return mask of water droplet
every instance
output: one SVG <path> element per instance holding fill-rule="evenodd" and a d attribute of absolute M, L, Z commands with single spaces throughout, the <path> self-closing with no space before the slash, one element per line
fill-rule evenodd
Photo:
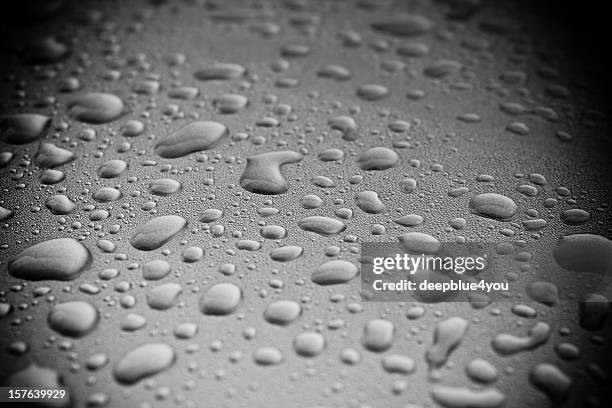
<path fill-rule="evenodd" d="M 608 300 L 604 295 L 590 293 L 582 297 L 579 304 L 579 318 L 580 326 L 586 330 L 593 331 L 601 330 L 604 326 L 610 314 L 610 305 Z"/>
<path fill-rule="evenodd" d="M 314 269 L 311 275 L 311 280 L 315 283 L 322 286 L 348 283 L 348 282 L 356 277 L 359 271 L 357 267 L 353 263 L 342 260 L 333 260 L 323 264 Z"/>
<path fill-rule="evenodd" d="M 281 226 L 275 225 L 268 225 L 263 227 L 260 231 L 261 236 L 264 238 L 273 240 L 276 239 L 281 239 L 287 237 L 287 232 L 285 228 Z"/>
<path fill-rule="evenodd" d="M 126 315 L 120 324 L 121 330 L 131 332 L 141 329 L 145 327 L 147 323 L 147 319 L 143 316 L 135 313 L 131 313 Z"/>
<path fill-rule="evenodd" d="M 426 351 L 426 359 L 431 371 L 436 370 L 444 365 L 448 360 L 451 353 L 460 343 L 464 337 L 468 327 L 468 323 L 465 319 L 458 317 L 451 317 L 436 324 L 433 337 L 434 337 L 432 346 Z"/>
<path fill-rule="evenodd" d="M 403 226 L 410 227 L 414 227 L 418 226 L 422 224 L 424 220 L 420 215 L 416 214 L 409 214 L 392 220 L 396 223 Z"/>
<path fill-rule="evenodd" d="M 92 194 L 92 197 L 95 201 L 103 203 L 111 202 L 119 200 L 122 196 L 121 191 L 117 189 L 109 187 L 101 187 Z"/>
<path fill-rule="evenodd" d="M 612 271 L 612 265 L 609 260 L 612 259 L 612 241 L 602 236 L 593 234 L 574 234 L 561 237 L 553 251 L 553 256 L 558 265 L 567 270 L 586 273 L 592 273 L 606 275 Z"/>
<path fill-rule="evenodd" d="M 518 207 L 513 200 L 508 197 L 494 193 L 483 193 L 475 196 L 470 200 L 469 207 L 471 213 L 483 217 L 501 221 L 507 221 L 516 215 L 518 211 Z"/>
<path fill-rule="evenodd" d="M 117 159 L 113 159 L 106 162 L 99 166 L 97 173 L 99 177 L 106 178 L 114 178 L 119 177 L 122 173 L 126 171 L 128 167 L 128 165 L 125 161 Z"/>
<path fill-rule="evenodd" d="M 339 116 L 329 120 L 328 125 L 331 129 L 336 130 L 342 132 L 342 139 L 349 141 L 353 141 L 357 139 L 357 125 L 355 121 L 352 117 L 346 116 Z"/>
<path fill-rule="evenodd" d="M 294 349 L 297 354 L 303 357 L 314 357 L 320 354 L 324 349 L 326 345 L 326 341 L 322 334 L 314 331 L 299 333 L 295 338 L 293 344 Z"/>
<path fill-rule="evenodd" d="M 182 217 L 174 215 L 167 215 L 158 217 L 148 221 L 139 228 L 132 236 L 129 242 L 134 248 L 145 251 L 153 250 L 160 247 L 170 240 L 187 226 L 187 221 Z"/>
<path fill-rule="evenodd" d="M 169 263 L 163 260 L 154 260 L 144 264 L 142 267 L 142 272 L 144 280 L 158 280 L 162 279 L 170 273 L 171 267 Z"/>
<path fill-rule="evenodd" d="M 116 95 L 105 93 L 88 93 L 88 94 L 77 96 L 70 100 L 67 105 L 69 115 L 75 119 L 81 122 L 93 124 L 102 124 L 111 122 L 123 115 L 126 111 L 123 101 Z"/>
<path fill-rule="evenodd" d="M 226 126 L 218 122 L 208 121 L 196 121 L 185 126 L 156 143 L 155 152 L 160 156 L 164 158 L 177 158 L 182 157 L 194 152 L 211 149 L 229 132 Z"/>
<path fill-rule="evenodd" d="M 15 257 L 8 262 L 8 271 L 11 276 L 18 278 L 32 281 L 47 280 L 55 280 L 66 281 L 74 279 L 84 271 L 89 265 L 91 261 L 91 256 L 89 250 L 76 240 L 69 238 L 60 238 L 46 241 L 36 244 L 22 251 Z"/>
<path fill-rule="evenodd" d="M 245 75 L 246 69 L 241 65 L 233 63 L 215 63 L 197 70 L 194 74 L 195 78 L 202 81 L 221 80 L 228 80 L 240 78 Z"/>
<path fill-rule="evenodd" d="M 242 292 L 240 288 L 233 284 L 229 283 L 220 283 L 212 287 L 200 297 L 199 306 L 201 312 L 207 315 L 227 315 L 232 313 L 237 309 L 241 302 L 242 298 Z"/>
<path fill-rule="evenodd" d="M 531 282 L 527 287 L 526 290 L 527 295 L 533 300 L 548 306 L 554 306 L 558 301 L 558 290 L 557 286 L 552 283 L 543 281 Z"/>
<path fill-rule="evenodd" d="M 223 215 L 223 211 L 218 209 L 212 208 L 211 209 L 207 209 L 205 210 L 200 214 L 199 221 L 205 223 L 211 223 L 220 219 Z"/>
<path fill-rule="evenodd" d="M 242 110 L 247 106 L 249 101 L 245 96 L 237 94 L 225 94 L 218 97 L 213 100 L 213 104 L 220 113 L 225 114 L 233 114 L 238 112 Z"/>
<path fill-rule="evenodd" d="M 288 262 L 293 260 L 299 257 L 303 254 L 303 248 L 299 246 L 284 246 L 280 247 L 274 248 L 270 251 L 270 258 L 275 261 L 280 262 Z"/>
<path fill-rule="evenodd" d="M 149 186 L 149 193 L 160 196 L 168 196 L 180 192 L 182 189 L 182 184 L 176 180 L 170 179 L 159 179 L 152 182 Z"/>
<path fill-rule="evenodd" d="M 81 301 L 72 301 L 61 303 L 54 306 L 48 316 L 47 320 L 50 328 L 64 336 L 78 338 L 85 336 L 95 329 L 99 320 L 99 316 L 98 312 L 92 305 L 87 302 Z"/>
<path fill-rule="evenodd" d="M 492 342 L 492 347 L 498 354 L 506 356 L 518 353 L 518 352 L 535 349 L 545 343 L 548 339 L 550 335 L 551 329 L 549 325 L 543 322 L 538 322 L 530 328 L 526 337 L 520 337 L 510 334 L 500 334 L 495 337 Z"/>
<path fill-rule="evenodd" d="M 40 174 L 39 179 L 39 183 L 46 185 L 51 185 L 59 183 L 65 179 L 65 173 L 59 170 L 51 169 L 46 169 Z"/>
<path fill-rule="evenodd" d="M 377 192 L 371 191 L 364 191 L 356 194 L 355 199 L 356 205 L 363 211 L 370 214 L 376 214 L 384 212 L 386 208 L 384 204 L 380 200 Z"/>
<path fill-rule="evenodd" d="M 391 348 L 395 334 L 395 327 L 392 322 L 382 319 L 375 319 L 367 322 L 364 328 L 362 339 L 363 346 L 367 349 L 374 352 L 381 352 Z"/>
<path fill-rule="evenodd" d="M 352 72 L 348 69 L 342 66 L 338 65 L 330 64 L 332 65 L 327 65 L 321 68 L 317 71 L 317 75 L 322 78 L 332 79 L 338 81 L 345 81 L 351 78 Z"/>
<path fill-rule="evenodd" d="M 572 380 L 555 365 L 548 363 L 543 363 L 535 366 L 530 373 L 530 379 L 533 385 L 545 394 L 556 404 L 560 404 L 566 400 L 572 384 Z"/>
<path fill-rule="evenodd" d="M 0 117 L 0 141 L 13 145 L 20 145 L 30 143 L 45 136 L 51 124 L 51 118 L 43 115 L 31 113 L 16 114 L 3 116 Z"/>
<path fill-rule="evenodd" d="M 69 150 L 61 148 L 51 143 L 42 143 L 39 148 L 34 158 L 35 163 L 42 168 L 51 168 L 60 166 L 74 160 L 75 154 Z"/>
<path fill-rule="evenodd" d="M 485 384 L 494 382 L 498 379 L 499 375 L 498 370 L 488 361 L 479 357 L 468 362 L 465 368 L 466 374 L 473 380 Z"/>
<path fill-rule="evenodd" d="M 579 209 L 569 209 L 561 212 L 561 218 L 562 222 L 568 225 L 580 225 L 585 223 L 590 220 L 591 214 L 585 210 Z"/>
<path fill-rule="evenodd" d="M 148 343 L 136 347 L 125 354 L 116 364 L 113 369 L 113 375 L 117 382 L 124 384 L 133 384 L 143 379 L 157 374 L 169 368 L 174 364 L 176 357 L 174 349 L 165 343 Z"/>
<path fill-rule="evenodd" d="M 378 84 L 365 84 L 357 87 L 356 95 L 362 99 L 368 101 L 377 101 L 386 98 L 390 92 L 388 88 L 382 85 Z"/>
<path fill-rule="evenodd" d="M 264 319 L 272 324 L 283 326 L 289 325 L 301 315 L 302 309 L 298 303 L 288 300 L 280 300 L 272 303 L 267 306 L 264 312 Z"/>
<path fill-rule="evenodd" d="M 274 365 L 281 363 L 283 360 L 283 356 L 280 350 L 274 347 L 261 347 L 256 350 L 253 354 L 253 358 L 256 363 L 263 366 Z"/>
<path fill-rule="evenodd" d="M 399 157 L 394 151 L 384 147 L 374 147 L 360 154 L 357 160 L 359 167 L 364 170 L 383 170 L 391 168 L 395 166 L 399 163 Z"/>
<path fill-rule="evenodd" d="M 462 65 L 457 61 L 444 59 L 440 59 L 435 61 L 424 68 L 423 73 L 425 76 L 434 79 L 439 79 L 450 75 L 456 72 L 461 69 Z"/>
<path fill-rule="evenodd" d="M 429 234 L 418 232 L 409 232 L 398 237 L 399 245 L 407 251 L 416 254 L 436 254 L 440 249 L 442 245 L 439 240 Z"/>
<path fill-rule="evenodd" d="M 383 33 L 399 37 L 409 37 L 421 35 L 431 30 L 434 26 L 433 22 L 424 16 L 415 14 L 400 14 L 393 17 L 388 18 L 384 20 L 377 21 L 371 24 L 372 28 Z"/>
<path fill-rule="evenodd" d="M 177 298 L 182 291 L 180 284 L 170 282 L 162 284 L 150 290 L 147 294 L 147 303 L 152 309 L 159 310 L 166 310 L 174 306 Z"/>
<path fill-rule="evenodd" d="M 402 374 L 406 375 L 411 374 L 416 370 L 416 363 L 413 358 L 406 356 L 398 354 L 391 354 L 383 357 L 382 361 L 382 365 L 383 369 L 389 373 L 395 373 Z"/>
<path fill-rule="evenodd" d="M 265 153 L 253 156 L 247 157 L 247 164 L 240 178 L 240 183 L 241 187 L 248 191 L 259 194 L 274 195 L 285 193 L 288 189 L 288 184 L 281 172 L 281 167 L 287 164 L 296 163 L 303 159 L 303 155 L 290 150 Z"/>
<path fill-rule="evenodd" d="M 69 198 L 64 195 L 54 195 L 45 200 L 45 206 L 50 210 L 52 214 L 57 215 L 66 215 L 72 213 L 76 207 L 76 206 Z"/>
<path fill-rule="evenodd" d="M 468 407 L 491 408 L 501 407 L 505 403 L 506 399 L 505 395 L 500 391 L 494 388 L 488 388 L 476 390 L 464 387 L 460 387 L 437 385 L 433 385 L 431 392 L 432 399 L 445 408 L 464 408 Z"/>

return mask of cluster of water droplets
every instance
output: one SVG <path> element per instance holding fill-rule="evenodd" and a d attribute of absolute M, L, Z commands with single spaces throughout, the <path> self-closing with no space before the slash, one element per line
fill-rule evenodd
<path fill-rule="evenodd" d="M 300 394 L 300 404 L 339 406 L 426 406 L 495 408 L 511 402 L 518 406 L 547 398 L 556 404 L 598 400 L 587 385 L 583 395 L 572 390 L 577 363 L 586 367 L 592 382 L 604 381 L 608 374 L 595 358 L 610 341 L 601 334 L 611 312 L 602 281 L 610 275 L 609 205 L 592 193 L 598 184 L 580 185 L 584 171 L 565 177 L 569 165 L 580 163 L 581 135 L 601 119 L 598 111 L 573 105 L 561 70 L 532 56 L 534 46 L 512 19 L 492 18 L 470 0 L 427 5 L 418 13 L 386 0 L 327 4 L 292 0 L 255 6 L 188 2 L 177 5 L 131 2 L 115 14 L 109 4 L 64 11 L 72 23 L 53 34 L 30 38 L 4 69 L 7 91 L 0 114 L 0 166 L 3 194 L 0 203 L 2 277 L 0 320 L 7 363 L 5 384 L 50 387 L 67 384 L 80 405 L 198 406 L 208 398 L 228 399 L 219 405 L 246 405 L 245 400 L 285 406 Z M 503 303 L 475 293 L 467 304 L 444 303 L 448 296 L 432 293 L 406 303 L 362 302 L 359 280 L 360 244 L 366 241 L 395 242 L 409 251 L 435 253 L 443 242 L 489 241 L 509 266 L 502 278 L 513 288 Z M 350 16 L 354 29 L 343 28 L 334 14 Z M 54 28 L 54 9 L 39 10 Z M 530 384 L 525 394 L 512 392 L 515 384 Z M 593 341 L 583 350 L 584 337 Z"/>

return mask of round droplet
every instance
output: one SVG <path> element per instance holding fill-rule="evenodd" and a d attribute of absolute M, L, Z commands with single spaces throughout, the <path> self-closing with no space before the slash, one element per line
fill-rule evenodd
<path fill-rule="evenodd" d="M 305 332 L 298 334 L 294 340 L 293 345 L 295 352 L 299 355 L 305 357 L 314 357 L 320 354 L 324 350 L 326 343 L 325 339 L 322 334 L 318 332 L 311 331 L 309 332 Z"/>
<path fill-rule="evenodd" d="M 242 298 L 242 292 L 240 288 L 233 284 L 229 283 L 222 283 L 213 286 L 205 293 L 200 297 L 199 306 L 201 312 L 208 315 L 227 315 L 232 313 L 237 309 L 241 302 Z"/>
<path fill-rule="evenodd" d="M 282 300 L 271 303 L 267 306 L 264 312 L 264 319 L 270 323 L 282 326 L 286 326 L 296 320 L 301 315 L 302 311 L 301 306 L 296 302 L 288 300 Z"/>
<path fill-rule="evenodd" d="M 99 317 L 98 311 L 88 302 L 80 301 L 72 301 L 55 305 L 49 314 L 47 320 L 50 327 L 55 331 L 67 337 L 79 338 L 85 336 L 95 329 L 98 323 Z"/>
<path fill-rule="evenodd" d="M 120 176 L 123 172 L 127 170 L 128 165 L 125 161 L 117 159 L 113 159 L 115 160 L 110 160 L 102 164 L 98 169 L 97 173 L 99 177 L 106 178 L 115 178 Z"/>
<path fill-rule="evenodd" d="M 362 344 L 367 349 L 374 352 L 381 352 L 390 348 L 392 344 L 395 333 L 395 328 L 392 322 L 382 319 L 369 320 L 364 327 L 364 330 L 362 338 Z"/>
<path fill-rule="evenodd" d="M 498 370 L 488 361 L 479 357 L 468 362 L 465 368 L 466 373 L 472 380 L 483 383 L 490 383 L 494 382 L 498 379 L 499 375 Z"/>

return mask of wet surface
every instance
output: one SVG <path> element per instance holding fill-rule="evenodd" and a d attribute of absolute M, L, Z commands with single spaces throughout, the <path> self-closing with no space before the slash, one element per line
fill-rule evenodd
<path fill-rule="evenodd" d="M 546 20 L 547 9 L 522 2 L 356 0 L 352 1 L 279 1 L 28 2 L 24 10 L 2 13 L 14 23 L 3 30 L 0 93 L 0 379 L 5 385 L 68 387 L 72 406 L 153 407 L 243 406 L 296 407 L 607 407 L 611 361 L 610 284 L 612 268 L 609 109 L 607 105 L 608 69 L 581 58 L 583 50 L 597 47 Z M 404 302 L 370 302 L 360 287 L 360 244 L 367 241 L 397 243 L 404 249 L 434 254 L 444 242 L 488 242 L 505 261 L 501 278 L 511 290 L 499 300 L 476 294 L 462 303 L 434 293 Z"/>

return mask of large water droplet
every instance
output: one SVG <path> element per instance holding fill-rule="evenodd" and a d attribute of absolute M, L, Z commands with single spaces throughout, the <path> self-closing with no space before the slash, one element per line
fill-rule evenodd
<path fill-rule="evenodd" d="M 31 113 L 16 114 L 3 116 L 0 117 L 0 140 L 5 143 L 15 145 L 27 144 L 45 136 L 51 124 L 51 118 L 43 115 Z"/>
<path fill-rule="evenodd" d="M 327 217 L 321 216 L 312 216 L 310 217 L 306 217 L 298 221 L 298 226 L 305 231 L 313 232 L 325 236 L 333 236 L 338 234 L 346 229 L 346 225 L 342 221 L 335 219 Z"/>
<path fill-rule="evenodd" d="M 34 281 L 45 280 L 55 280 L 66 281 L 74 279 L 82 273 L 89 265 L 91 261 L 91 256 L 89 250 L 76 240 L 69 238 L 61 238 L 46 241 L 36 244 L 24 250 L 8 262 L 8 270 L 9 274 L 17 278 Z"/>
<path fill-rule="evenodd" d="M 55 305 L 49 314 L 47 320 L 50 327 L 57 332 L 65 336 L 76 338 L 83 337 L 95 329 L 98 323 L 99 317 L 98 311 L 89 303 L 82 301 L 72 301 Z"/>
<path fill-rule="evenodd" d="M 227 315 L 232 313 L 237 309 L 241 302 L 242 298 L 242 290 L 237 286 L 230 283 L 221 283 L 216 285 L 215 285 L 202 295 L 199 302 L 199 307 L 201 312 L 208 315 Z"/>
<path fill-rule="evenodd" d="M 89 93 L 87 94 L 75 97 L 68 102 L 67 106 L 69 115 L 79 121 L 92 124 L 101 124 L 111 122 L 115 120 L 125 113 L 126 109 L 122 100 L 116 95 L 105 93 Z"/>
<path fill-rule="evenodd" d="M 513 200 L 506 196 L 495 193 L 484 193 L 474 196 L 470 201 L 469 208 L 472 213 L 483 217 L 503 221 L 507 221 L 516 215 L 518 211 L 518 207 Z"/>
<path fill-rule="evenodd" d="M 357 160 L 359 167 L 364 170 L 383 170 L 391 168 L 395 166 L 399 163 L 399 157 L 394 151 L 384 147 L 374 147 L 360 154 Z"/>
<path fill-rule="evenodd" d="M 175 158 L 182 157 L 191 153 L 212 148 L 229 132 L 226 126 L 218 122 L 208 121 L 197 121 L 189 124 L 156 143 L 155 151 L 160 156 L 166 158 Z"/>
<path fill-rule="evenodd" d="M 138 229 L 130 239 L 130 243 L 134 248 L 145 251 L 153 250 L 162 246 L 185 228 L 188 222 L 182 217 L 174 215 L 167 215 L 158 217 L 148 221 Z"/>
<path fill-rule="evenodd" d="M 124 384 L 133 384 L 143 379 L 157 374 L 169 368 L 174 364 L 176 357 L 174 349 L 165 343 L 148 343 L 137 347 L 131 350 L 122 357 L 116 364 L 113 369 L 113 375 L 117 382 Z"/>
<path fill-rule="evenodd" d="M 363 346 L 367 349 L 374 352 L 381 352 L 391 348 L 395 334 L 395 326 L 388 320 L 378 319 L 368 321 L 364 327 L 362 342 Z"/>
<path fill-rule="evenodd" d="M 300 162 L 303 158 L 303 155 L 293 151 L 279 151 L 260 154 L 255 156 L 251 156 L 247 158 L 247 164 L 240 178 L 240 184 L 245 190 L 256 193 L 269 195 L 273 195 L 285 193 L 288 189 L 288 184 L 282 175 L 281 171 L 281 167 L 287 164 Z"/>

